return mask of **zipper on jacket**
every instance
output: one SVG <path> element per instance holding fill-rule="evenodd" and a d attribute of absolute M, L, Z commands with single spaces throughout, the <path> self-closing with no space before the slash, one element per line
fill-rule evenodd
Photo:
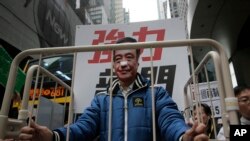
<path fill-rule="evenodd" d="M 128 108 L 127 99 L 127 95 L 125 95 L 124 98 L 124 113 L 125 111 L 124 115 L 125 113 L 124 124 L 124 141 L 127 141 L 128 137 L 128 128 L 127 123 L 128 125 L 127 121 L 128 123 Z"/>
<path fill-rule="evenodd" d="M 125 115 L 124 120 L 124 141 L 128 141 L 128 104 L 127 100 L 128 96 L 135 92 L 136 91 L 145 87 L 147 86 L 144 86 L 142 87 L 132 91 L 125 95 L 123 95 L 124 97 L 124 117 Z"/>

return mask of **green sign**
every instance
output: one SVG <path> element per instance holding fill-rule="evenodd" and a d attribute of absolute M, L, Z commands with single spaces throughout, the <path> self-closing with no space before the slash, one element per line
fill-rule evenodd
<path fill-rule="evenodd" d="M 12 59 L 9 54 L 5 51 L 3 47 L 0 47 L 0 84 L 4 86 L 5 87 L 7 82 L 10 68 L 12 60 Z M 15 91 L 20 93 L 25 82 L 26 75 L 25 74 L 20 68 L 18 68 L 18 72 L 17 74 L 15 87 Z"/>

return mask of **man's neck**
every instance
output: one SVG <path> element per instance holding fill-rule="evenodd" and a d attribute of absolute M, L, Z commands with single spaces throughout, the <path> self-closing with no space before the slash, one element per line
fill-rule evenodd
<path fill-rule="evenodd" d="M 120 89 L 123 95 L 125 96 L 132 91 L 133 86 L 134 82 L 133 82 L 128 85 L 122 85 L 120 82 Z M 128 84 L 128 83 L 127 82 L 127 84 Z"/>
<path fill-rule="evenodd" d="M 120 81 L 120 86 L 125 90 L 129 89 L 127 88 L 134 82 L 128 82 L 130 83 L 126 82 L 128 83 L 121 82 L 123 81 Z"/>

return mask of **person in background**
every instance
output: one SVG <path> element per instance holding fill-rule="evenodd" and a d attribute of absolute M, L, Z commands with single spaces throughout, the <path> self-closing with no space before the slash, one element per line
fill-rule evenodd
<path fill-rule="evenodd" d="M 239 109 L 240 123 L 242 125 L 250 125 L 250 86 L 236 86 L 234 89 L 234 93 L 238 100 Z M 225 140 L 224 132 L 223 128 L 221 128 L 217 136 L 217 139 L 220 140 Z"/>
<path fill-rule="evenodd" d="M 242 87 L 238 86 L 240 87 L 235 87 L 234 90 L 235 95 L 238 99 L 239 108 L 240 120 L 241 125 L 250 125 L 250 86 L 246 86 Z"/>
<path fill-rule="evenodd" d="M 198 107 L 197 109 L 195 104 L 193 108 L 194 109 L 193 116 L 195 121 L 199 121 L 198 120 L 199 117 L 201 122 L 202 121 L 206 126 L 205 134 L 206 133 L 208 135 L 209 139 L 215 139 L 216 136 L 214 130 L 215 132 L 215 128 L 218 129 L 215 127 L 214 127 L 212 119 L 212 113 L 211 109 L 207 104 L 203 103 L 199 103 L 198 106 Z"/>
<path fill-rule="evenodd" d="M 113 83 L 108 87 L 106 91 L 96 94 L 90 105 L 83 113 L 76 122 L 70 125 L 70 133 L 69 137 L 71 141 L 93 140 L 95 137 L 100 136 L 100 141 L 107 141 L 108 139 L 109 128 L 108 124 L 109 118 L 109 101 L 111 95 L 113 97 L 112 116 L 112 141 L 153 141 L 152 118 L 151 89 L 152 89 L 150 81 L 146 79 L 137 72 L 139 64 L 140 49 L 128 49 L 126 50 L 117 50 L 113 51 L 113 68 L 116 74 L 117 78 L 113 80 Z M 204 134 L 205 129 L 205 125 L 196 123 L 190 128 L 186 123 L 176 104 L 172 99 L 167 91 L 163 87 L 155 86 L 154 88 L 154 93 L 156 112 L 156 124 L 157 138 L 156 136 L 157 141 L 163 140 L 174 141 L 189 141 L 193 140 L 197 141 L 208 140 L 208 136 Z M 60 141 L 65 140 L 67 129 L 64 127 L 56 129 L 52 131 L 46 127 L 33 123 L 32 123 L 30 127 L 27 126 L 22 128 L 19 136 L 19 140 Z M 118 40 L 116 43 L 132 43 L 137 42 L 134 38 L 126 37 Z M 108 92 L 112 90 L 112 95 Z"/>

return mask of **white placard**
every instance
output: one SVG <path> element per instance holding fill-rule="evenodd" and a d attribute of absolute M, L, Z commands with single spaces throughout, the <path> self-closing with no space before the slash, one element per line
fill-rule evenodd
<path fill-rule="evenodd" d="M 209 82 L 209 86 L 208 87 L 208 83 L 199 83 L 197 89 L 198 87 L 198 92 L 197 96 L 195 96 L 194 89 L 192 86 L 193 91 L 192 89 L 193 104 L 195 103 L 195 99 L 198 98 L 199 101 L 203 103 L 205 103 L 210 106 L 210 107 L 214 114 L 214 117 L 221 117 L 221 113 L 222 111 L 220 102 L 220 98 L 218 90 L 218 85 L 217 81 L 213 81 Z"/>
<path fill-rule="evenodd" d="M 116 42 L 115 41 L 119 38 L 127 36 L 133 37 L 140 42 L 151 41 L 176 40 L 182 40 L 186 38 L 185 35 L 184 24 L 182 20 L 178 19 L 172 19 L 168 20 L 158 20 L 154 21 L 125 24 L 92 25 L 80 25 L 76 27 L 76 39 L 75 46 L 86 45 L 109 44 Z M 77 55 L 74 91 L 75 94 L 74 99 L 75 113 L 79 113 L 83 112 L 84 108 L 89 105 L 94 96 L 97 91 L 105 90 L 109 79 L 111 66 L 110 53 L 106 51 L 100 52 L 92 52 L 78 53 Z M 177 103 L 181 111 L 184 107 L 183 88 L 189 76 L 189 71 L 187 47 L 176 47 L 174 48 L 153 49 L 153 53 L 155 72 L 155 84 L 159 84 L 168 89 L 171 93 L 173 98 Z M 144 49 L 141 55 L 140 64 L 138 71 L 145 76 L 150 76 L 149 72 L 150 70 L 150 53 L 149 49 Z"/>

